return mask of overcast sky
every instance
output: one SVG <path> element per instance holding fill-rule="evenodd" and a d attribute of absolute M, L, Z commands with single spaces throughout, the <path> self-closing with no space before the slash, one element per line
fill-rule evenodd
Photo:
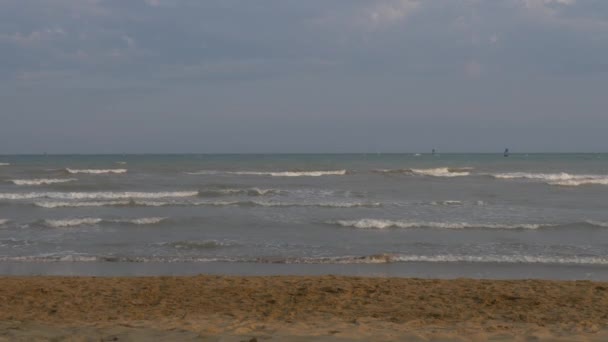
<path fill-rule="evenodd" d="M 500 151 L 507 146 L 513 151 L 608 151 L 608 0 L 134 0 L 0 0 L 0 153 L 245 152 L 424 152 L 434 147 L 443 152 L 472 151 Z"/>

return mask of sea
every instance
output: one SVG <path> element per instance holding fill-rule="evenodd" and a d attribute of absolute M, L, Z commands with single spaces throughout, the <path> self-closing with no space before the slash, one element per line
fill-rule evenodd
<path fill-rule="evenodd" d="M 75 155 L 0 155 L 0 275 L 78 275 L 111 276 L 220 274 L 233 275 L 315 275 L 320 274 L 393 277 L 519 279 L 523 278 L 608 280 L 608 154 L 468 154 L 291 154 Z"/>

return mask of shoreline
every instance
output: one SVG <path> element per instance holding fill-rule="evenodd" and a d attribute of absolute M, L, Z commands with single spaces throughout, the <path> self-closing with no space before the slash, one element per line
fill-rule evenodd
<path fill-rule="evenodd" d="M 387 278 L 331 276 L 268 276 L 258 277 L 200 275 L 172 277 L 28 277 L 0 276 L 0 339 L 15 340 L 41 337 L 50 339 L 64 336 L 119 335 L 129 339 L 169 339 L 216 340 L 221 337 L 228 341 L 250 338 L 269 340 L 342 340 L 447 339 L 484 340 L 490 338 L 501 338 L 506 340 L 534 338 L 545 340 L 605 340 L 608 336 L 608 282 L 533 280 L 503 280 Z"/>
<path fill-rule="evenodd" d="M 571 281 L 577 280 L 608 281 L 608 267 L 601 265 L 535 264 L 508 263 L 424 262 L 400 262 L 349 264 L 330 263 L 324 264 L 255 263 L 241 262 L 177 262 L 173 263 L 155 262 L 6 262 L 0 262 L 0 276 L 74 276 L 85 277 L 142 277 L 175 276 L 184 277 L 200 275 L 239 276 L 245 277 L 256 276 L 309 276 L 314 277 L 331 275 L 352 277 L 391 278 L 456 279 L 461 278 L 503 280 L 537 279 L 542 280 Z"/>

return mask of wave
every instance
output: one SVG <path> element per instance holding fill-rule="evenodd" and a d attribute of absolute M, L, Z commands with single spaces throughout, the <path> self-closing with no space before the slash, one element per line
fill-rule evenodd
<path fill-rule="evenodd" d="M 211 240 L 193 241 L 177 241 L 158 244 L 160 246 L 168 246 L 180 250 L 193 250 L 210 249 L 214 249 L 228 247 L 238 246 L 238 244 L 230 242 L 224 242 L 215 240 Z"/>
<path fill-rule="evenodd" d="M 198 196 L 199 192 L 197 191 L 174 191 L 172 192 L 41 192 L 19 193 L 0 193 L 0 200 L 16 200 L 39 199 L 43 198 L 54 199 L 74 200 L 79 199 L 121 199 L 144 198 L 154 199 L 178 197 L 193 197 Z"/>
<path fill-rule="evenodd" d="M 125 173 L 129 170 L 125 169 L 73 169 L 67 168 L 65 169 L 68 173 L 73 174 L 77 174 L 81 173 L 88 174 L 110 174 L 108 173 L 119 174 Z"/>
<path fill-rule="evenodd" d="M 8 223 L 10 220 L 6 219 L 0 219 L 0 225 L 4 225 Z"/>
<path fill-rule="evenodd" d="M 35 244 L 35 242 L 28 240 L 22 240 L 14 238 L 7 238 L 5 239 L 0 239 L 0 247 L 11 247 L 9 248 L 23 247 Z"/>
<path fill-rule="evenodd" d="M 308 203 L 286 202 L 264 201 L 215 201 L 193 202 L 171 202 L 135 201 L 131 205 L 139 206 L 213 206 L 218 207 L 229 206 L 274 207 L 310 207 L 333 208 L 348 208 L 371 207 L 380 207 L 382 203 L 370 203 L 348 202 L 330 202 Z"/>
<path fill-rule="evenodd" d="M 509 224 L 487 223 L 446 222 L 425 222 L 407 221 L 395 220 L 373 219 L 361 219 L 359 220 L 340 220 L 326 222 L 329 224 L 362 229 L 376 229 L 399 228 L 407 229 L 408 228 L 427 228 L 450 229 L 480 229 L 484 228 L 491 229 L 536 229 L 546 227 L 555 227 L 555 224 Z"/>
<path fill-rule="evenodd" d="M 443 201 L 434 201 L 429 204 L 433 205 L 450 206 L 456 206 L 463 205 L 463 203 L 462 201 L 454 200 L 447 200 Z"/>
<path fill-rule="evenodd" d="M 132 206 L 155 207 L 178 206 L 209 206 L 213 207 L 234 206 L 253 207 L 257 206 L 262 207 L 310 207 L 333 208 L 350 208 L 369 207 L 367 208 L 382 207 L 381 203 L 364 203 L 342 202 L 297 203 L 265 201 L 172 201 L 156 201 L 126 200 L 124 201 L 90 201 L 78 202 L 72 201 L 68 202 L 50 201 L 35 202 L 34 205 L 45 208 L 91 207 L 116 206 Z"/>
<path fill-rule="evenodd" d="M 589 179 L 573 180 L 554 182 L 550 182 L 549 185 L 568 186 L 592 185 L 608 185 L 608 176 L 604 179 Z"/>
<path fill-rule="evenodd" d="M 592 185 L 594 184 L 599 185 L 608 185 L 608 175 L 599 175 L 585 174 L 587 175 L 579 174 L 580 175 L 565 173 L 537 173 L 515 172 L 503 173 L 491 174 L 492 177 L 499 179 L 526 179 L 542 181 L 550 185 L 569 186 Z"/>
<path fill-rule="evenodd" d="M 117 161 L 116 164 L 122 165 L 126 165 L 128 163 L 124 161 Z"/>
<path fill-rule="evenodd" d="M 156 224 L 162 222 L 168 218 L 162 217 L 144 217 L 146 218 L 126 219 L 113 219 L 91 218 L 78 218 L 74 219 L 52 220 L 48 219 L 43 221 L 45 225 L 54 228 L 58 228 L 73 227 L 87 225 L 95 225 L 107 222 L 108 223 L 119 223 L 139 225 L 147 225 Z"/>
<path fill-rule="evenodd" d="M 408 262 L 450 263 L 507 263 L 511 264 L 515 263 L 520 264 L 566 264 L 579 265 L 583 264 L 590 265 L 608 265 L 608 258 L 596 256 L 545 256 L 523 255 L 487 255 L 483 256 L 471 255 L 456 255 L 452 254 L 434 255 L 418 255 L 392 254 L 380 254 L 368 256 L 355 256 L 320 258 L 300 259 L 285 262 L 288 263 L 328 263 L 351 264 L 362 264 L 385 263 Z"/>
<path fill-rule="evenodd" d="M 198 195 L 203 197 L 207 196 L 210 197 L 219 196 L 239 195 L 256 196 L 278 195 L 285 191 L 274 189 L 268 189 L 252 188 L 247 189 L 216 189 L 200 190 Z"/>
<path fill-rule="evenodd" d="M 376 264 L 420 262 L 427 263 L 475 263 L 498 264 L 536 264 L 559 265 L 575 265 L 600 266 L 608 265 L 608 257 L 600 256 L 553 256 L 531 255 L 465 255 L 451 254 L 429 255 L 416 255 L 393 253 L 387 253 L 362 256 L 342 256 L 283 258 L 265 257 L 249 258 L 227 257 L 199 257 L 177 256 L 117 256 L 111 255 L 101 256 L 82 254 L 49 253 L 31 256 L 1 256 L 0 261 L 5 262 L 118 262 L 141 263 L 151 262 L 172 263 L 198 263 L 221 262 L 228 263 L 232 262 L 247 263 L 278 264 Z M 207 247 L 203 241 L 199 248 L 217 248 L 212 243 Z M 19 240 L 14 242 L 24 244 Z"/>
<path fill-rule="evenodd" d="M 0 163 L 0 166 L 9 166 L 12 164 L 8 163 Z"/>
<path fill-rule="evenodd" d="M 17 185 L 29 186 L 42 185 L 48 185 L 52 184 L 65 183 L 74 181 L 78 180 L 74 178 L 68 178 L 66 179 L 21 179 L 11 180 L 9 181 Z"/>
<path fill-rule="evenodd" d="M 332 176 L 342 176 L 347 174 L 347 170 L 343 170 L 321 171 L 285 171 L 269 172 L 259 171 L 237 171 L 225 172 L 210 170 L 206 170 L 195 172 L 187 172 L 187 174 L 194 175 L 228 174 L 233 175 L 246 175 L 261 176 L 284 177 L 309 177 Z"/>
<path fill-rule="evenodd" d="M 592 226 L 599 227 L 604 227 L 608 228 L 608 222 L 604 222 L 592 220 L 586 220 L 585 223 Z"/>
<path fill-rule="evenodd" d="M 134 201 L 98 201 L 76 202 L 64 202 L 47 201 L 43 202 L 35 202 L 34 205 L 39 207 L 52 209 L 55 208 L 81 207 L 92 207 L 115 206 L 128 206 Z"/>
<path fill-rule="evenodd" d="M 379 173 L 394 174 L 402 174 L 417 175 L 439 177 L 454 177 L 469 176 L 473 168 L 468 167 L 456 168 L 440 167 L 442 168 L 416 169 L 386 169 L 376 170 L 374 171 Z"/>

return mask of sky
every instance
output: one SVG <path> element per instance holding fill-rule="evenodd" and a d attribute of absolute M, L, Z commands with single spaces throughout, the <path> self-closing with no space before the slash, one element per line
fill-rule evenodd
<path fill-rule="evenodd" d="M 433 148 L 443 152 L 494 152 L 509 147 L 512 152 L 608 152 L 608 0 L 133 0 L 0 0 L 0 153 L 214 153 L 425 152 Z"/>

